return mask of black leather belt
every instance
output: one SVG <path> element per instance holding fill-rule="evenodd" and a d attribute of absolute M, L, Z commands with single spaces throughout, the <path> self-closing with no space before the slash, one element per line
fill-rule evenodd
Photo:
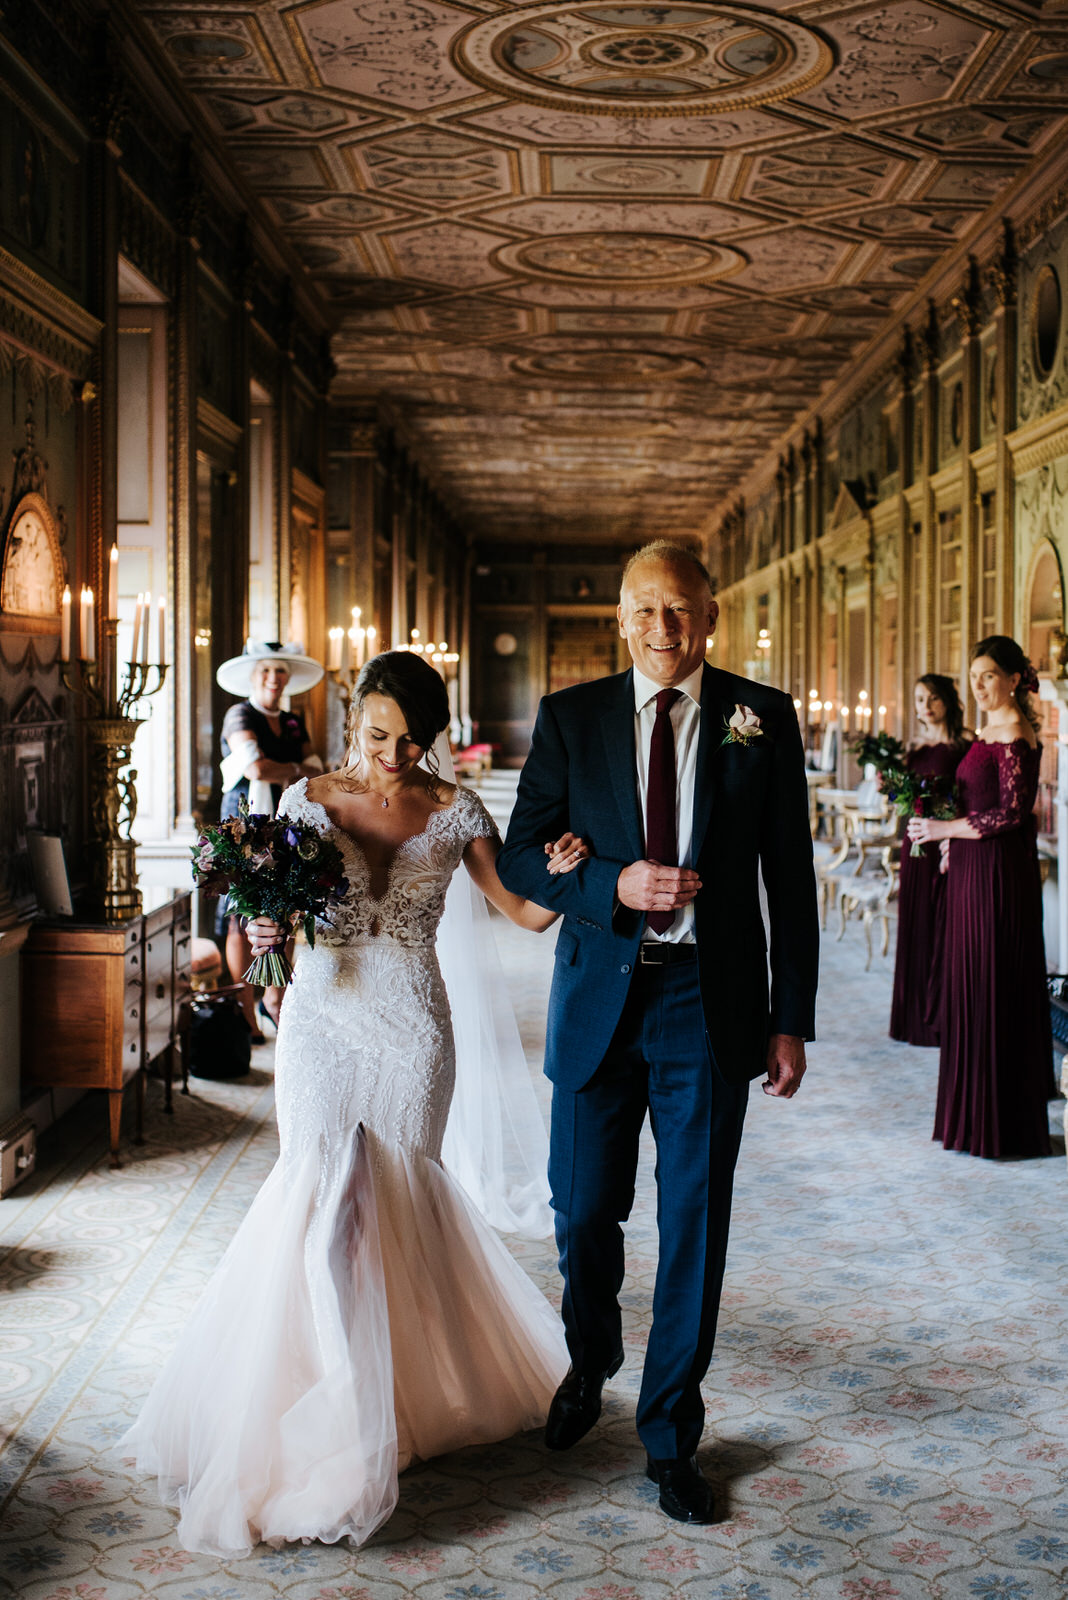
<path fill-rule="evenodd" d="M 693 943 L 675 943 L 646 941 L 639 946 L 638 958 L 640 965 L 655 966 L 679 963 L 691 963 L 697 961 L 697 946 Z"/>

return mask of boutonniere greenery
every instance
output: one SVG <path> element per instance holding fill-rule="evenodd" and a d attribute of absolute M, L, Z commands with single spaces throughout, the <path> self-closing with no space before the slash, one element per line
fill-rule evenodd
<path fill-rule="evenodd" d="M 765 736 L 760 719 L 749 707 L 738 704 L 730 718 L 725 720 L 726 734 L 722 742 L 724 745 L 731 744 L 749 745 L 757 739 Z"/>

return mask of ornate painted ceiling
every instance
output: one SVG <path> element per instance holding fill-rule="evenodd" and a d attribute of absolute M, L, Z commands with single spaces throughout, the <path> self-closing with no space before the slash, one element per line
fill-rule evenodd
<path fill-rule="evenodd" d="M 474 530 L 552 538 L 697 532 L 794 420 L 859 356 L 889 315 L 1064 134 L 1068 107 L 1068 17 L 1062 8 L 991 0 L 810 0 L 769 10 L 748 4 L 466 0 L 251 0 L 196 5 L 141 0 L 143 15 L 336 312 L 337 395 L 386 398 L 406 417 L 419 460 Z"/>

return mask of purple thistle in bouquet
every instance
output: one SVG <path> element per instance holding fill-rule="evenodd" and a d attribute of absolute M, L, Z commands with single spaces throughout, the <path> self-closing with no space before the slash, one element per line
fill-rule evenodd
<path fill-rule="evenodd" d="M 341 900 L 348 888 L 343 859 L 337 846 L 304 821 L 250 814 L 244 801 L 239 816 L 205 827 L 192 851 L 192 878 L 207 896 L 227 895 L 229 913 L 247 918 L 264 916 L 294 931 L 302 924 L 309 945 L 314 947 L 315 921 Z M 293 973 L 282 947 L 257 956 L 243 978 L 250 984 L 262 987 L 285 987 Z"/>
<path fill-rule="evenodd" d="M 942 820 L 952 819 L 959 813 L 955 788 L 950 779 L 940 775 L 921 775 L 914 772 L 907 765 L 905 745 L 888 733 L 860 735 L 849 743 L 854 757 L 861 766 L 874 766 L 880 775 L 882 792 L 900 817 L 930 817 Z M 913 841 L 910 853 L 913 857 L 923 856 L 925 852 L 922 842 Z"/>

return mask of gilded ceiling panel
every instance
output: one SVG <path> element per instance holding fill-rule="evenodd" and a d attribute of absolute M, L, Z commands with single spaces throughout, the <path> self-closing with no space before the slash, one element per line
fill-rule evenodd
<path fill-rule="evenodd" d="M 759 218 L 744 211 L 712 204 L 607 198 L 584 198 L 580 200 L 528 200 L 493 209 L 487 216 L 496 225 L 541 235 L 571 232 L 677 233 L 697 239 L 725 236 L 746 225 L 752 226 Z"/>
<path fill-rule="evenodd" d="M 589 144 L 603 146 L 621 146 L 632 150 L 667 148 L 714 152 L 744 146 L 797 132 L 798 122 L 782 114 L 742 109 L 729 115 L 685 117 L 600 116 L 595 113 L 581 115 L 518 103 L 502 105 L 488 111 L 463 113 L 458 120 L 471 127 L 479 127 L 511 139 L 520 139 L 541 146 Z"/>
<path fill-rule="evenodd" d="M 448 44 L 468 14 L 430 0 L 313 0 L 284 14 L 317 81 L 325 86 L 407 109 L 423 111 L 472 97 L 472 83 L 452 66 L 447 56 Z"/>
<path fill-rule="evenodd" d="M 751 466 L 876 336 L 882 326 L 1037 164 L 1067 150 L 1068 17 L 1003 0 L 825 0 L 763 7 L 733 0 L 287 0 L 140 0 L 172 69 L 183 77 L 250 184 L 268 204 L 335 317 L 336 393 L 383 398 L 405 416 L 422 463 L 472 526 L 615 538 L 620 527 L 700 531 Z"/>

